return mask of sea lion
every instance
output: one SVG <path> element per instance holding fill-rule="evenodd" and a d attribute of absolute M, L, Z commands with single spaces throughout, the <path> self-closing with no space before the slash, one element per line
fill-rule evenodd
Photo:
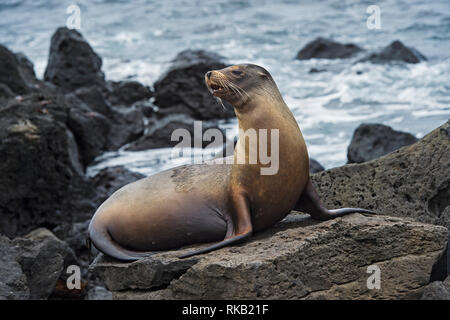
<path fill-rule="evenodd" d="M 180 166 L 131 183 L 118 190 L 98 208 L 89 225 L 89 238 L 98 250 L 119 260 L 134 260 L 151 255 L 157 252 L 170 250 L 197 243 L 219 242 L 204 248 L 184 254 L 180 258 L 208 252 L 249 239 L 253 233 L 266 229 L 281 220 L 293 209 L 309 213 L 313 219 L 327 220 L 353 212 L 374 213 L 368 210 L 357 208 L 329 210 L 322 205 L 309 177 L 309 160 L 306 145 L 297 122 L 282 97 L 275 82 L 267 70 L 259 66 L 251 64 L 242 64 L 207 72 L 205 76 L 206 85 L 214 96 L 227 101 L 233 105 L 241 130 L 231 164 L 197 164 Z M 277 171 L 267 174 L 261 174 L 266 166 L 258 155 L 257 163 L 251 162 L 252 143 L 250 138 L 242 134 L 254 129 L 260 138 L 262 132 L 268 133 L 267 148 L 269 154 L 278 153 Z M 279 141 L 271 140 L 278 133 Z"/>

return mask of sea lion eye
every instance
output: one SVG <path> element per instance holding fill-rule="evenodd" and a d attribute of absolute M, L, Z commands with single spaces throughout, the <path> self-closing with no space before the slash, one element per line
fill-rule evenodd
<path fill-rule="evenodd" d="M 241 75 L 242 73 L 242 71 L 237 70 L 233 70 L 232 73 L 236 75 Z"/>

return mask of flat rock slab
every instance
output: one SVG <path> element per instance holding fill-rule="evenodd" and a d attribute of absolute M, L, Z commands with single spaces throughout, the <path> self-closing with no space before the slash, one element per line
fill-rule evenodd
<path fill-rule="evenodd" d="M 429 281 L 432 267 L 446 248 L 448 231 L 445 227 L 425 224 L 395 217 L 354 214 L 324 222 L 318 222 L 305 215 L 293 213 L 274 227 L 253 237 L 251 241 L 238 246 L 229 247 L 203 255 L 179 260 L 177 256 L 193 248 L 157 254 L 151 257 L 131 263 L 121 263 L 100 255 L 91 266 L 91 270 L 101 276 L 115 299 L 419 299 Z M 371 274 L 367 273 L 367 267 L 375 264 L 380 269 L 381 289 L 368 289 L 367 282 Z"/>

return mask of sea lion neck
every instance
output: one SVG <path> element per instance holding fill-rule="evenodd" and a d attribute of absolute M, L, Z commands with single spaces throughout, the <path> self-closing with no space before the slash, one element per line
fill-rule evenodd
<path fill-rule="evenodd" d="M 298 125 L 290 110 L 280 95 L 276 97 L 268 96 L 254 96 L 246 102 L 238 107 L 234 106 L 235 111 L 239 124 L 239 128 L 244 130 L 251 129 L 279 129 L 286 126 L 286 119 L 292 125 L 298 127 Z"/>

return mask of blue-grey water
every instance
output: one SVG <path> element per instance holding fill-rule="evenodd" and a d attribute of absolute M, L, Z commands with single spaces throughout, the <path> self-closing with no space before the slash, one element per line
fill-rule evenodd
<path fill-rule="evenodd" d="M 355 1 L 336 0 L 318 1 L 274 1 L 254 0 L 248 1 L 212 0 L 208 1 L 180 0 L 153 1 L 89 0 L 72 1 L 56 0 L 0 0 L 0 42 L 13 50 L 25 53 L 34 63 L 37 76 L 41 78 L 46 66 L 51 35 L 57 27 L 65 25 L 69 16 L 66 12 L 68 6 L 75 3 L 81 8 L 81 32 L 103 59 L 103 68 L 107 78 L 112 80 L 135 79 L 152 86 L 179 51 L 189 48 L 215 51 L 226 57 L 229 63 L 251 62 L 262 65 L 270 71 L 299 123 L 307 142 L 310 154 L 327 168 L 342 165 L 346 162 L 346 151 L 354 129 L 362 122 L 374 122 L 387 124 L 398 130 L 411 132 L 419 138 L 446 121 L 450 115 L 450 1 Z M 318 36 L 328 37 L 341 42 L 352 42 L 370 51 L 382 48 L 397 39 L 417 49 L 429 59 L 425 62 L 413 65 L 373 65 L 369 63 L 354 63 L 358 58 L 342 60 L 316 60 L 300 61 L 293 59 L 299 49 Z M 91 174 L 106 165 L 126 164 L 129 168 L 148 174 L 177 164 L 185 160 L 170 159 L 170 148 L 134 153 L 126 152 L 108 153 L 99 158 L 100 163 L 90 170 Z M 377 4 L 381 11 L 381 30 L 371 30 L 366 27 L 367 6 Z M 328 71 L 314 74 L 307 73 L 313 67 Z"/>

